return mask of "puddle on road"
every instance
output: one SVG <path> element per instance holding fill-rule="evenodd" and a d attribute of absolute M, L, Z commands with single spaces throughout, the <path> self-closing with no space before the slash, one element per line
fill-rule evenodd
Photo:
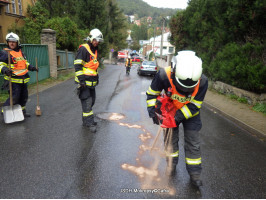
<path fill-rule="evenodd" d="M 125 118 L 126 117 L 122 114 L 118 113 L 110 113 L 106 112 L 104 113 L 100 113 L 96 115 L 98 118 L 106 120 L 114 121 L 118 121 Z"/>
<path fill-rule="evenodd" d="M 122 169 L 134 174 L 139 178 L 142 189 L 150 189 L 154 188 L 159 191 L 167 191 L 165 192 L 159 192 L 156 194 L 163 195 L 175 195 L 176 191 L 174 187 L 168 184 L 168 178 L 166 178 L 165 174 L 160 173 L 158 169 L 161 161 L 165 161 L 165 154 L 163 148 L 163 143 L 159 144 L 159 141 L 155 146 L 151 144 L 154 142 L 154 138 L 150 132 L 142 126 L 137 124 L 123 123 L 119 121 L 126 118 L 125 115 L 118 113 L 113 113 L 103 112 L 105 113 L 100 113 L 96 115 L 98 118 L 115 122 L 120 126 L 127 127 L 131 129 L 137 129 L 143 131 L 138 136 L 142 143 L 139 147 L 139 151 L 137 152 L 136 159 L 136 164 L 134 165 L 127 163 L 120 164 Z M 147 154 L 153 160 L 147 167 Z"/>
<path fill-rule="evenodd" d="M 161 161 L 165 161 L 165 153 L 161 150 L 163 150 L 163 144 L 159 142 L 154 146 L 152 143 L 154 142 L 154 138 L 151 133 L 141 126 L 135 125 L 126 124 L 129 128 L 141 129 L 143 132 L 138 137 L 143 143 L 139 146 L 139 150 L 136 156 L 136 164 L 134 165 L 127 163 L 123 163 L 121 166 L 122 169 L 134 174 L 139 178 L 142 190 L 155 188 L 158 195 L 168 195 L 172 196 L 176 195 L 176 190 L 173 186 L 169 185 L 169 181 L 163 172 L 163 174 L 159 172 L 159 165 Z M 147 167 L 147 156 L 151 157 L 152 161 Z M 125 126 L 125 124 L 118 123 L 120 125 Z M 159 192 L 163 190 L 165 192 Z"/>

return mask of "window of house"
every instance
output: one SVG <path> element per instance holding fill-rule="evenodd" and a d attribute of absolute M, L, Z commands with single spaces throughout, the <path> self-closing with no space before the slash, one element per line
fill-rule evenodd
<path fill-rule="evenodd" d="M 19 15 L 20 15 L 24 14 L 22 12 L 22 2 L 21 1 L 23 0 L 18 0 L 18 5 L 19 11 Z"/>
<path fill-rule="evenodd" d="M 174 47 L 169 47 L 169 53 L 173 53 L 174 49 Z"/>
<path fill-rule="evenodd" d="M 11 1 L 13 14 L 16 14 L 16 7 L 15 0 L 13 0 Z"/>
<path fill-rule="evenodd" d="M 6 13 L 10 13 L 10 4 L 7 4 L 6 7 Z M 9 1 L 10 0 L 8 0 L 8 1 Z"/>

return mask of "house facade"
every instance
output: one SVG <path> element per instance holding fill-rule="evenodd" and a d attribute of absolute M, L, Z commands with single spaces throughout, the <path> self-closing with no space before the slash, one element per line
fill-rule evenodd
<path fill-rule="evenodd" d="M 169 38 L 171 33 L 169 32 L 167 32 L 163 34 L 163 41 L 162 45 L 163 45 L 162 55 L 166 55 L 175 53 L 175 47 L 169 42 Z M 161 39 L 162 35 L 158 35 L 160 36 L 153 37 L 149 39 L 149 43 L 150 43 L 152 47 L 152 51 L 154 52 L 156 56 L 158 56 L 160 55 Z M 150 52 L 148 51 L 147 53 L 149 54 Z"/>
<path fill-rule="evenodd" d="M 0 43 L 5 43 L 5 37 L 8 32 L 8 31 L 12 26 L 20 27 L 24 25 L 25 24 L 24 19 L 26 15 L 28 5 L 32 6 L 33 5 L 35 4 L 37 0 L 0 0 Z"/>

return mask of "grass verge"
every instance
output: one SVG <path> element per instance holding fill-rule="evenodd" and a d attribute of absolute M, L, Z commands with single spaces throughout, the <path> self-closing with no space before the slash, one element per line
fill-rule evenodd
<path fill-rule="evenodd" d="M 258 103 L 254 106 L 253 106 L 252 110 L 253 108 L 254 111 L 261 112 L 265 115 L 266 115 L 266 103 Z"/>
<path fill-rule="evenodd" d="M 227 97 L 228 98 L 232 100 L 238 101 L 239 103 L 248 104 L 248 102 L 246 98 L 242 97 L 238 97 L 237 95 L 233 94 L 227 95 L 229 94 L 225 94 L 220 91 L 218 91 L 212 88 L 207 89 L 211 91 Z M 258 103 L 254 106 L 250 106 L 250 109 L 251 107 L 253 111 L 254 109 L 254 111 L 264 113 L 262 114 L 266 115 L 266 103 Z"/>

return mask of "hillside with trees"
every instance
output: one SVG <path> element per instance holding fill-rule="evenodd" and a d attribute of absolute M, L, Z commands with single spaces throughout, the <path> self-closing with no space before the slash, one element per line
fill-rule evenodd
<path fill-rule="evenodd" d="M 40 43 L 40 35 L 43 28 L 50 28 L 56 31 L 57 45 L 56 43 L 57 49 L 77 50 L 80 44 L 84 43 L 83 39 L 87 37 L 91 29 L 96 28 L 100 29 L 104 37 L 104 43 L 99 46 L 100 50 L 100 57 L 106 56 L 111 49 L 117 51 L 123 48 L 127 47 L 126 39 L 128 26 L 127 21 L 123 13 L 118 6 L 115 0 L 42 0 L 38 0 L 34 6 L 27 8 L 27 15 L 25 19 L 25 26 L 21 28 L 18 28 L 14 25 L 11 30 L 21 35 L 21 43 L 27 43 L 36 44 Z"/>
<path fill-rule="evenodd" d="M 236 87 L 255 92 L 260 93 L 266 92 L 266 47 L 265 43 L 266 35 L 266 17 L 265 13 L 266 7 L 265 2 L 258 0 L 251 1 L 249 0 L 191 0 L 186 10 L 177 12 L 175 16 L 171 18 L 170 29 L 172 34 L 171 43 L 176 46 L 176 51 L 187 49 L 196 51 L 203 61 L 204 73 L 212 80 L 225 82 Z"/>
<path fill-rule="evenodd" d="M 160 16 L 171 16 L 175 14 L 177 10 L 178 9 L 163 8 L 159 8 L 153 7 L 141 0 L 117 0 L 117 2 L 121 10 L 127 15 L 135 15 L 139 18 L 141 18 L 151 16 L 152 18 L 156 18 Z"/>

